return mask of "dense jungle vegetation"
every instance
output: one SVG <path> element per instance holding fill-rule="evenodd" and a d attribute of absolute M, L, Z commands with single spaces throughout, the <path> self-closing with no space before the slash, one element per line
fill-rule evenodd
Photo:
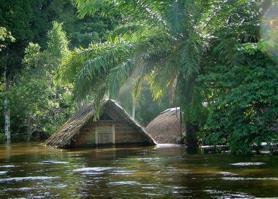
<path fill-rule="evenodd" d="M 270 143 L 278 139 L 278 3 L 274 0 L 161 0 L 157 1 L 133 0 L 0 0 L 0 44 L 1 82 L 0 89 L 1 129 L 0 134 L 3 141 L 10 138 L 7 132 L 11 132 L 11 141 L 42 139 L 56 131 L 70 116 L 79 107 L 87 103 L 94 103 L 97 108 L 103 98 L 109 97 L 117 100 L 139 121 L 145 125 L 160 112 L 169 107 L 181 106 L 182 118 L 186 135 L 184 139 L 189 149 L 195 150 L 200 144 L 227 144 L 232 152 L 238 154 L 249 154 L 254 144 L 258 145 L 262 142 Z"/>

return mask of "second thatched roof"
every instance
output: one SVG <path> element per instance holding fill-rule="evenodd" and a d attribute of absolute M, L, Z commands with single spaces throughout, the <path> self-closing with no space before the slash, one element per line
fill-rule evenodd
<path fill-rule="evenodd" d="M 162 112 L 147 125 L 146 129 L 147 131 L 153 138 L 157 143 L 180 143 L 181 139 L 181 130 L 180 113 L 180 109 L 181 108 L 177 107 L 175 108 L 171 108 L 166 110 Z"/>

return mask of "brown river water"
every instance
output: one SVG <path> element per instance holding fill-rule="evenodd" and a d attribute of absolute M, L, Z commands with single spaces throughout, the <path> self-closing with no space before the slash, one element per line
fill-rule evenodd
<path fill-rule="evenodd" d="M 278 198 L 278 156 L 263 156 L 237 157 L 227 154 L 214 154 L 210 155 L 198 154 L 193 155 L 187 154 L 183 146 L 173 145 L 160 145 L 153 147 L 115 148 L 71 150 L 56 150 L 34 143 L 32 144 L 13 144 L 9 146 L 0 145 L 0 199 L 11 198 L 73 198 L 77 199 L 100 198 L 172 198 Z"/>

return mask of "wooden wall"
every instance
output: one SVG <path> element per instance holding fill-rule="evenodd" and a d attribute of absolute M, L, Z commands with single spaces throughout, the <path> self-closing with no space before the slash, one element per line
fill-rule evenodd
<path fill-rule="evenodd" d="M 139 132 L 136 129 L 125 123 L 116 123 L 115 126 L 115 134 L 116 134 L 115 138 L 116 144 L 123 144 L 128 143 L 126 144 L 137 143 L 144 143 L 146 138 Z"/>
<path fill-rule="evenodd" d="M 94 123 L 90 123 L 84 126 L 84 127 L 80 129 L 80 132 L 76 139 L 77 140 L 73 143 L 74 147 L 79 147 L 94 146 L 95 144 L 95 129 L 96 125 Z"/>
<path fill-rule="evenodd" d="M 109 127 L 109 125 L 112 129 L 112 125 L 114 125 L 115 131 L 115 144 L 145 144 L 146 140 L 145 136 L 143 135 L 136 129 L 128 123 L 121 121 L 118 117 L 118 121 L 113 120 L 111 121 L 106 121 L 90 122 L 80 130 L 79 136 L 77 136 L 76 140 L 73 144 L 74 147 L 89 147 L 87 146 L 95 147 L 96 145 L 96 140 L 95 131 L 97 127 Z"/>

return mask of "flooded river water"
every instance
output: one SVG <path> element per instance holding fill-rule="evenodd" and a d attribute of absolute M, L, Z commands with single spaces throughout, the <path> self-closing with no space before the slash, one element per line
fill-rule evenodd
<path fill-rule="evenodd" d="M 0 145 L 0 198 L 77 198 L 162 198 L 278 198 L 278 156 L 272 156 L 234 157 L 226 154 L 210 155 L 190 155 L 185 152 L 184 148 L 176 145 L 161 145 L 154 147 L 145 147 L 79 150 L 56 150 L 37 144 L 14 144 L 10 146 Z"/>

